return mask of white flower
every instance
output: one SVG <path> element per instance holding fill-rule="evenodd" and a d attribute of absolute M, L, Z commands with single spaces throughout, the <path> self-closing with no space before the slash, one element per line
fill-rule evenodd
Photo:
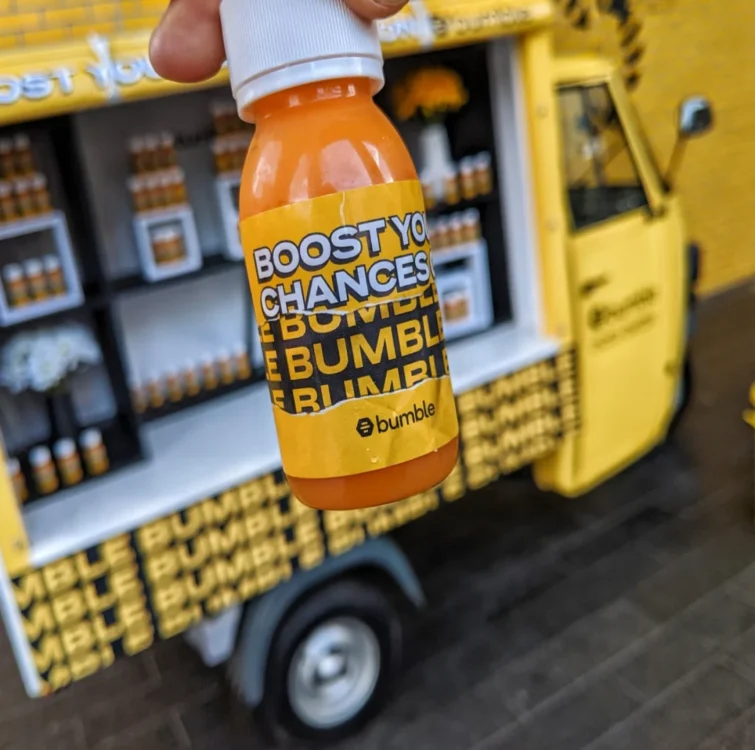
<path fill-rule="evenodd" d="M 29 360 L 29 376 L 30 386 L 34 391 L 45 392 L 60 384 L 69 371 L 69 362 L 59 355 L 59 351 L 53 340 L 46 338 L 38 341 Z"/>
<path fill-rule="evenodd" d="M 20 334 L 3 347 L 0 357 L 0 383 L 15 393 L 30 389 L 40 392 L 45 392 L 61 384 L 67 375 L 84 366 L 96 365 L 102 361 L 102 352 L 89 329 L 79 324 L 69 324 L 56 329 Z"/>

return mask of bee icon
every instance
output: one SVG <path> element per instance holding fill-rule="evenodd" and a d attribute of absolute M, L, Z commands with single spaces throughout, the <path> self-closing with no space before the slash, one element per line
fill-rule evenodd
<path fill-rule="evenodd" d="M 375 427 L 373 421 L 366 417 L 361 419 L 357 422 L 356 429 L 361 437 L 366 438 L 372 435 L 374 431 Z"/>

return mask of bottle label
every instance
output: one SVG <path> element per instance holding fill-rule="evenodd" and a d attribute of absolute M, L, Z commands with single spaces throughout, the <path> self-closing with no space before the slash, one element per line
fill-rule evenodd
<path fill-rule="evenodd" d="M 366 473 L 409 461 L 442 448 L 458 435 L 458 425 L 445 348 L 440 308 L 432 269 L 421 185 L 415 180 L 352 190 L 278 208 L 242 221 L 241 232 L 285 472 L 297 478 L 331 478 Z"/>

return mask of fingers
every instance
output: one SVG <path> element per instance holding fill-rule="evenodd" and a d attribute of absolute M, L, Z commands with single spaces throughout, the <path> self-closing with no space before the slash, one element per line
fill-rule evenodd
<path fill-rule="evenodd" d="M 407 4 L 408 0 L 346 0 L 346 2 L 355 13 L 371 20 L 385 18 L 398 12 L 401 8 Z"/>
<path fill-rule="evenodd" d="M 157 73 L 167 79 L 182 83 L 194 83 L 210 78 L 219 70 L 225 59 L 225 54 L 219 16 L 220 0 L 172 0 L 151 39 L 150 46 L 150 59 Z"/>
<path fill-rule="evenodd" d="M 159 25 L 152 36 L 150 44 L 150 58 L 155 71 L 164 78 L 182 83 L 193 83 L 208 79 L 218 72 L 225 59 L 225 55 L 219 15 L 220 0 L 172 0 Z M 384 18 L 396 14 L 409 0 L 345 0 L 354 12 L 368 19 Z"/>

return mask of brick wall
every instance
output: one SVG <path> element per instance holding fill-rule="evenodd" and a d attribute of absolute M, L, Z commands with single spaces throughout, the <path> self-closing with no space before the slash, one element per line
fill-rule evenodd
<path fill-rule="evenodd" d="M 41 44 L 51 44 L 74 40 L 95 32 L 107 35 L 118 33 L 148 29 L 153 27 L 167 4 L 167 0 L 125 0 L 121 2 L 109 2 L 101 0 L 0 0 L 0 49 L 11 49 Z"/>

